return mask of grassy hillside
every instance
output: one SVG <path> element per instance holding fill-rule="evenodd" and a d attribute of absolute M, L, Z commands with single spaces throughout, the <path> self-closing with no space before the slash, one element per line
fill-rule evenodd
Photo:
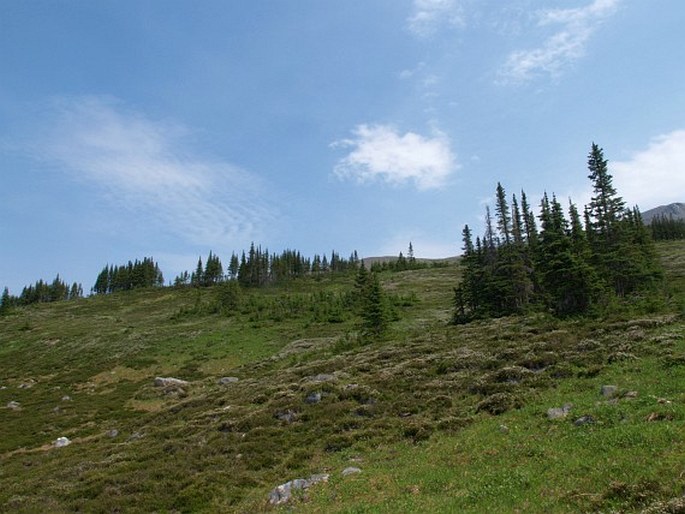
<path fill-rule="evenodd" d="M 447 325 L 457 266 L 384 274 L 381 282 L 394 299 L 398 316 L 386 341 L 363 345 L 354 335 L 355 319 L 345 309 L 345 296 L 352 290 L 353 276 L 299 281 L 279 288 L 244 292 L 239 311 L 229 316 L 211 313 L 216 290 L 147 290 L 19 309 L 0 320 L 0 510 L 24 512 L 251 512 L 293 508 L 303 512 L 516 512 L 641 511 L 672 512 L 685 489 L 685 303 L 685 244 L 678 242 L 659 246 L 668 273 L 671 297 L 639 307 L 654 313 L 634 316 L 628 308 L 609 319 L 560 321 L 540 315 L 501 319 L 458 327 Z M 330 481 L 313 486 L 283 507 L 271 507 L 266 497 L 272 488 L 289 480 L 326 472 Z M 188 385 L 156 387 L 156 376 L 183 378 Z M 565 418 L 548 420 L 547 409 L 572 404 Z M 617 385 L 614 396 L 600 395 L 601 385 Z M 72 444 L 58 449 L 52 444 L 60 437 L 68 437 Z M 342 477 L 343 468 L 359 467 L 362 472 Z M 221 385 L 220 377 L 238 378 Z"/>

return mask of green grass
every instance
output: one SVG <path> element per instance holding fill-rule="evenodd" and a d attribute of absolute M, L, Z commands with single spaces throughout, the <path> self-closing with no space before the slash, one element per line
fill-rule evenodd
<path fill-rule="evenodd" d="M 0 428 L 0 510 L 23 512 L 255 512 L 272 510 L 265 500 L 270 489 L 288 480 L 325 471 L 332 473 L 329 483 L 314 486 L 286 509 L 308 512 L 633 512 L 683 494 L 685 470 L 685 322 L 685 243 L 659 245 L 671 288 L 651 314 L 634 315 L 638 307 L 618 309 L 610 318 L 560 321 L 539 314 L 450 327 L 452 288 L 460 276 L 457 266 L 383 274 L 383 286 L 394 297 L 398 315 L 386 339 L 366 344 L 355 335 L 356 318 L 339 307 L 353 287 L 353 277 L 338 276 L 292 282 L 277 288 L 244 292 L 240 309 L 229 316 L 212 313 L 215 290 L 157 289 L 27 307 L 0 318 Z M 638 397 L 609 403 L 598 394 L 601 384 L 616 384 L 622 392 L 638 391 Z M 192 382 L 180 391 L 164 391 L 153 386 L 154 376 L 174 376 Z M 548 421 L 545 412 L 566 403 L 574 404 L 567 420 Z M 362 468 L 363 473 L 342 478 L 340 472 L 350 464 Z M 61 449 L 50 445 L 59 436 L 69 437 L 73 444 Z M 225 386 L 216 383 L 220 376 L 238 376 L 241 381 Z M 597 423 L 578 427 L 572 421 L 589 414 Z M 318 404 L 306 401 L 313 392 L 322 395 Z M 5 408 L 9 401 L 19 401 L 21 410 Z M 334 375 L 332 380 L 317 380 L 319 374 Z"/>

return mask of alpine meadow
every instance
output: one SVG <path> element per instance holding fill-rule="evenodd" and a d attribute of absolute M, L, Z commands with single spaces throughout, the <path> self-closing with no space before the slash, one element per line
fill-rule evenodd
<path fill-rule="evenodd" d="M 587 165 L 595 193 L 582 212 L 571 202 L 566 216 L 556 196 L 545 194 L 535 215 L 524 192 L 509 201 L 498 183 L 494 220 L 487 209 L 485 233 L 474 240 L 468 226 L 463 229 L 464 255 L 458 260 L 430 261 L 415 259 L 411 242 L 407 254 L 367 263 L 356 254 L 306 257 L 294 250 L 275 254 L 253 244 L 247 253 L 232 254 L 227 271 L 213 252 L 192 273 L 184 272 L 167 287 L 152 257 L 102 269 L 88 298 L 57 280 L 49 286 L 41 280 L 16 297 L 5 291 L 0 309 L 2 465 L 0 501 L 5 511 L 20 512 L 632 512 L 682 513 L 685 439 L 685 242 L 679 238 L 655 243 L 637 208 L 628 208 L 613 186 L 602 150 L 593 143 Z"/>
<path fill-rule="evenodd" d="M 35 514 L 279 514 L 685 514 L 685 1 L 581 0 L 49 0 L 0 0 L 0 513 Z"/>

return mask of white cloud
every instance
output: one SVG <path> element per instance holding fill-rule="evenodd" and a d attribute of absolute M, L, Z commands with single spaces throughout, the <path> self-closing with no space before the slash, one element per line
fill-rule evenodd
<path fill-rule="evenodd" d="M 185 149 L 185 140 L 191 135 L 186 128 L 170 122 L 151 120 L 142 114 L 125 108 L 122 103 L 110 98 L 96 97 L 81 97 L 61 100 L 48 123 L 48 128 L 31 150 L 41 159 L 58 164 L 79 180 L 96 185 L 109 201 L 134 213 L 163 232 L 176 234 L 195 244 L 214 245 L 237 240 L 249 240 L 264 221 L 272 216 L 259 199 L 259 188 L 255 177 L 226 162 L 204 159 Z"/>
<path fill-rule="evenodd" d="M 457 0 L 414 0 L 412 13 L 408 20 L 408 25 L 409 29 L 414 35 L 422 38 L 431 36 L 437 32 L 441 26 L 462 26 L 464 22 L 463 19 L 463 10 L 460 4 Z"/>
<path fill-rule="evenodd" d="M 602 22 L 616 11 L 620 0 L 594 0 L 591 4 L 578 8 L 542 10 L 537 13 L 538 26 L 561 25 L 560 29 L 548 38 L 540 47 L 527 50 L 516 51 L 510 54 L 503 68 L 500 73 L 505 82 L 526 82 L 541 74 L 548 74 L 552 76 L 557 76 L 570 64 L 583 56 L 589 39 Z"/>
<path fill-rule="evenodd" d="M 398 185 L 413 181 L 419 190 L 423 190 L 442 187 L 445 183 L 448 177 L 458 166 L 450 147 L 450 143 L 445 134 L 436 131 L 431 139 L 412 132 L 400 134 L 393 126 L 361 124 L 353 130 L 354 138 L 335 142 L 334 147 L 349 147 L 353 150 L 335 166 L 334 172 L 338 177 L 353 179 L 363 183 L 379 180 L 391 184 Z"/>
<path fill-rule="evenodd" d="M 643 211 L 664 204 L 675 202 L 685 202 L 685 130 L 677 130 L 666 134 L 661 135 L 652 139 L 646 149 L 634 153 L 629 160 L 617 162 L 610 162 L 609 166 L 614 178 L 614 185 L 619 193 L 629 205 L 639 205 Z"/>

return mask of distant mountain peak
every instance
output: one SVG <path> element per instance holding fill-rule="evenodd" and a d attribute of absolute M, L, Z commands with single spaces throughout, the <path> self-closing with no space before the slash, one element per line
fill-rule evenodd
<path fill-rule="evenodd" d="M 645 224 L 649 224 L 655 218 L 663 215 L 667 217 L 672 217 L 675 219 L 685 219 L 685 203 L 680 202 L 672 203 L 671 204 L 663 205 L 642 212 L 642 216 Z"/>

